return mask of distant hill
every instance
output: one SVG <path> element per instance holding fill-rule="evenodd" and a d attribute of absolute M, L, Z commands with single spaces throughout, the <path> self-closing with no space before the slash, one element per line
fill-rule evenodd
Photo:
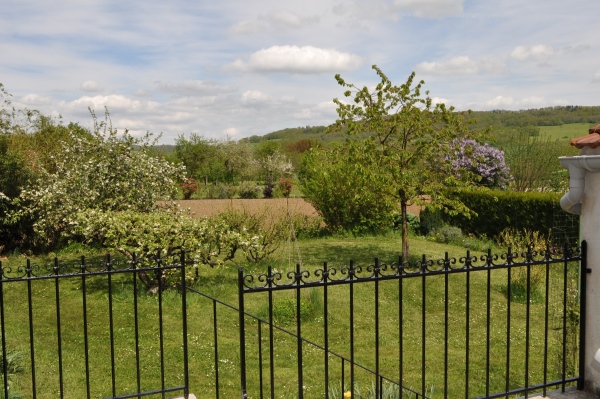
<path fill-rule="evenodd" d="M 532 135 L 538 134 L 540 126 L 559 126 L 577 123 L 595 125 L 600 123 L 600 106 L 559 106 L 537 109 L 532 109 L 516 111 L 499 110 L 487 111 L 473 111 L 468 115 L 468 119 L 475 120 L 474 129 L 481 129 L 490 128 L 492 137 L 500 141 L 517 129 L 526 129 Z M 288 128 L 269 133 L 262 136 L 255 135 L 241 140 L 253 143 L 257 143 L 267 140 L 277 140 L 284 143 L 295 142 L 306 139 L 325 142 L 342 141 L 346 136 L 342 133 L 326 133 L 327 126 L 305 126 L 307 127 Z M 586 133 L 584 128 L 581 135 Z"/>

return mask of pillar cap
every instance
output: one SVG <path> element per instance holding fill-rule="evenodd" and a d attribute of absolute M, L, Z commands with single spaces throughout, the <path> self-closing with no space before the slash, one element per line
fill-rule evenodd
<path fill-rule="evenodd" d="M 584 147 L 596 148 L 600 146 L 600 124 L 599 124 L 589 129 L 589 133 L 588 135 L 572 139 L 569 143 L 573 146 L 580 149 Z"/>

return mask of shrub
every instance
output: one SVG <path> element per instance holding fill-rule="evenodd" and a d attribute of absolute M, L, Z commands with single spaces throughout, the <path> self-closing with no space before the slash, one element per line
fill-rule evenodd
<path fill-rule="evenodd" d="M 241 210 L 230 209 L 217 215 L 214 220 L 221 221 L 233 231 L 242 232 L 252 238 L 252 245 L 247 247 L 244 253 L 249 262 L 257 263 L 273 254 L 279 247 L 282 241 L 287 238 L 289 231 L 289 222 L 284 218 L 273 218 L 267 206 L 261 212 L 250 212 L 245 209 Z"/>
<path fill-rule="evenodd" d="M 78 135 L 70 132 L 69 141 L 63 143 L 63 149 L 56 161 L 55 170 L 51 171 L 43 169 L 33 185 L 22 191 L 19 198 L 23 206 L 19 216 L 34 218 L 35 243 L 42 249 L 51 249 L 59 244 L 62 236 L 73 222 L 73 217 L 79 213 L 91 210 L 108 211 L 129 211 L 148 212 L 153 209 L 159 200 L 170 199 L 176 196 L 178 183 L 183 180 L 185 168 L 173 165 L 161 158 L 153 156 L 151 150 L 154 143 L 149 133 L 141 138 L 136 138 L 126 131 L 120 134 L 105 122 L 98 123 L 94 117 L 94 133 L 87 135 Z"/>
<path fill-rule="evenodd" d="M 512 179 L 509 168 L 505 165 L 504 152 L 488 145 L 478 143 L 474 140 L 466 139 L 455 140 L 454 147 L 460 149 L 450 156 L 453 161 L 453 169 L 460 177 L 461 173 L 468 173 L 475 177 L 478 185 L 493 188 L 506 188 Z"/>
<path fill-rule="evenodd" d="M 422 215 L 422 225 L 425 230 L 427 222 L 433 226 L 440 220 L 446 224 L 458 227 L 467 234 L 471 234 L 493 238 L 497 238 L 504 229 L 510 227 L 520 230 L 527 230 L 548 232 L 552 229 L 556 215 L 564 215 L 565 213 L 560 207 L 560 194 L 552 193 L 526 192 L 492 191 L 470 191 L 466 190 L 452 193 L 456 197 L 475 213 L 471 218 L 459 215 L 454 216 L 438 211 L 426 210 Z M 434 215 L 425 215 L 425 212 L 432 212 Z"/>
<path fill-rule="evenodd" d="M 159 253 L 164 257 L 174 256 L 183 248 L 186 252 L 186 258 L 191 266 L 188 270 L 188 278 L 193 282 L 198 265 L 219 266 L 234 258 L 238 249 L 245 253 L 251 249 L 253 254 L 262 248 L 263 239 L 259 232 L 250 234 L 247 230 L 230 225 L 224 218 L 192 218 L 188 211 L 173 208 L 147 213 L 132 211 L 123 211 L 119 212 L 94 210 L 82 212 L 75 215 L 72 230 L 72 238 L 83 238 L 84 242 L 103 246 L 123 254 L 130 259 L 136 258 L 142 264 L 153 259 Z M 171 284 L 171 275 L 156 277 L 141 272 L 137 275 L 152 293 L 166 288 Z"/>
<path fill-rule="evenodd" d="M 190 177 L 185 180 L 181 185 L 183 196 L 185 200 L 189 200 L 192 196 L 194 194 L 197 192 L 199 188 L 198 183 L 196 179 Z"/>
<path fill-rule="evenodd" d="M 206 191 L 207 193 L 207 198 L 212 199 L 229 199 L 235 196 L 237 191 L 235 187 L 219 183 L 219 184 L 208 186 Z"/>
<path fill-rule="evenodd" d="M 455 243 L 459 242 L 463 238 L 463 234 L 460 228 L 451 226 L 443 226 L 434 230 L 430 234 L 436 242 L 447 243 Z"/>
<path fill-rule="evenodd" d="M 527 267 L 516 267 L 511 269 L 510 284 L 510 300 L 521 303 L 527 303 L 527 289 L 529 286 L 530 294 L 530 300 L 533 302 L 540 302 L 543 297 L 542 289 L 545 279 L 545 267 L 541 265 L 530 266 L 529 278 L 529 282 L 527 276 Z M 523 252 L 529 249 L 538 253 L 547 249 L 548 238 L 537 231 L 525 230 L 518 230 L 514 228 L 506 228 L 500 234 L 498 238 L 498 244 L 505 248 L 510 247 L 512 252 Z M 508 293 L 508 287 L 506 286 L 502 289 L 507 296 Z"/>
<path fill-rule="evenodd" d="M 260 197 L 261 192 L 261 188 L 255 184 L 248 182 L 242 182 L 238 188 L 238 195 L 243 199 L 256 199 Z"/>
<path fill-rule="evenodd" d="M 407 212 L 407 219 L 409 231 L 413 233 L 420 233 L 421 229 L 421 224 L 420 217 L 412 213 Z M 393 221 L 393 229 L 397 230 L 402 228 L 402 218 L 401 214 L 396 212 L 392 215 Z"/>

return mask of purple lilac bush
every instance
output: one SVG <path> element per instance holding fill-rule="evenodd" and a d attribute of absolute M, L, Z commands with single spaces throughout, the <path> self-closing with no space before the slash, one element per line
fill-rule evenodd
<path fill-rule="evenodd" d="M 455 173 L 460 177 L 461 171 L 467 171 L 480 178 L 478 182 L 479 185 L 491 188 L 506 188 L 512 180 L 509 167 L 506 165 L 503 151 L 485 144 L 481 144 L 472 139 L 463 139 L 455 141 L 453 148 L 457 148 L 455 153 L 451 156 Z"/>

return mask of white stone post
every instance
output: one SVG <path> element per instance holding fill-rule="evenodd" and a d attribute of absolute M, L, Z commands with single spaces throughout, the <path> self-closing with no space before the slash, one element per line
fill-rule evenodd
<path fill-rule="evenodd" d="M 591 272 L 582 274 L 581 278 L 587 278 L 585 329 L 584 368 L 584 387 L 585 391 L 600 397 L 600 172 L 600 135 L 594 134 L 597 138 L 586 136 L 586 140 L 594 140 L 594 146 L 588 145 L 577 145 L 575 138 L 571 143 L 581 149 L 581 156 L 559 157 L 561 164 L 569 169 L 570 177 L 570 190 L 561 200 L 561 207 L 571 213 L 580 214 L 581 232 L 581 239 L 587 241 L 587 266 Z"/>

